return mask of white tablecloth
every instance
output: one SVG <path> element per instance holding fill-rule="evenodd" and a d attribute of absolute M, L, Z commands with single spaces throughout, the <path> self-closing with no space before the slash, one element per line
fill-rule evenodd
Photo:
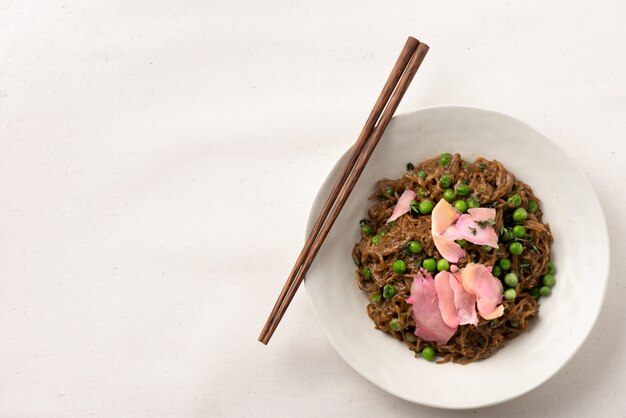
<path fill-rule="evenodd" d="M 172 417 L 195 416 L 357 416 L 618 417 L 626 414 L 626 325 L 624 305 L 626 171 L 626 55 L 624 50 L 626 3 L 615 0 L 602 2 L 529 0 L 524 2 L 304 1 L 34 1 L 0 1 L 0 415 L 4 417 L 59 416 Z M 477 411 L 449 412 L 411 404 L 380 391 L 349 368 L 327 342 L 301 289 L 268 348 L 255 340 L 302 244 L 309 207 L 322 180 L 341 153 L 354 141 L 401 47 L 409 33 L 428 43 L 432 48 L 398 112 L 436 104 L 466 104 L 503 111 L 531 124 L 566 149 L 589 177 L 605 209 L 612 242 L 612 267 L 606 302 L 593 333 L 574 359 L 547 384 L 509 403 Z M 580 210 L 585 211 L 585 196 L 580 196 Z"/>

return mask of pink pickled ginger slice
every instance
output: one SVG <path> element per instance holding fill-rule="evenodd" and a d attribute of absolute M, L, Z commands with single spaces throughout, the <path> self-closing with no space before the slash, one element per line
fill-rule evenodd
<path fill-rule="evenodd" d="M 454 242 L 455 238 L 446 236 L 443 232 L 452 227 L 452 224 L 462 215 L 457 210 L 444 199 L 441 199 L 433 209 L 431 219 L 431 232 L 435 246 L 443 258 L 452 263 L 456 263 L 461 258 L 465 256 L 465 252 L 458 244 Z"/>
<path fill-rule="evenodd" d="M 443 236 L 433 234 L 433 242 L 435 246 L 443 258 L 452 263 L 456 263 L 457 262 L 466 255 L 465 251 L 453 240 Z"/>
<path fill-rule="evenodd" d="M 431 219 L 431 232 L 434 234 L 440 234 L 442 233 L 461 216 L 460 212 L 457 210 L 444 199 L 441 199 L 433 209 Z"/>
<path fill-rule="evenodd" d="M 425 275 L 419 272 L 414 279 L 412 284 L 410 297 L 406 301 L 412 305 L 412 314 L 416 324 L 415 335 L 429 341 L 435 341 L 440 344 L 446 344 L 456 331 L 456 327 L 451 327 L 446 324 L 443 319 L 439 307 L 437 294 L 432 276 L 428 273 Z"/>
<path fill-rule="evenodd" d="M 442 235 L 451 239 L 464 239 L 478 245 L 487 245 L 497 249 L 498 237 L 491 223 L 494 222 L 496 213 L 494 208 L 473 208 L 468 210 L 468 214 L 461 215 L 455 225 L 448 228 Z"/>
<path fill-rule="evenodd" d="M 454 293 L 451 284 L 451 279 L 456 280 L 452 274 L 447 271 L 441 271 L 434 277 L 434 284 L 438 299 L 438 306 L 443 320 L 449 327 L 456 328 L 459 324 L 459 316 L 457 312 L 457 308 L 454 302 Z"/>
<path fill-rule="evenodd" d="M 504 307 L 500 304 L 503 296 L 503 287 L 499 279 L 493 276 L 486 266 L 481 264 L 469 263 L 461 272 L 461 277 L 463 288 L 470 294 L 475 295 L 478 311 L 483 318 L 488 319 L 493 319 L 502 315 L 504 311 Z"/>
<path fill-rule="evenodd" d="M 476 219 L 479 220 L 487 220 L 485 219 L 495 220 L 496 212 L 497 211 L 493 208 L 470 208 L 467 212 Z"/>
<path fill-rule="evenodd" d="M 459 325 L 471 324 L 476 326 L 478 323 L 478 318 L 476 310 L 476 298 L 474 295 L 467 292 L 462 285 L 459 276 L 462 275 L 458 273 L 453 275 L 450 280 L 450 285 L 454 294 L 454 301 L 459 319 Z"/>
<path fill-rule="evenodd" d="M 475 296 L 465 291 L 459 280 L 454 274 L 447 271 L 442 271 L 437 274 L 435 278 L 435 286 L 439 300 L 438 304 L 444 321 L 448 326 L 456 328 L 458 325 L 471 324 L 476 325 L 478 322 L 476 311 L 476 301 Z"/>
<path fill-rule="evenodd" d="M 413 191 L 408 189 L 403 192 L 394 208 L 391 216 L 387 221 L 387 223 L 391 222 L 397 219 L 401 216 L 409 212 L 410 208 L 410 202 L 415 199 L 416 193 Z"/>

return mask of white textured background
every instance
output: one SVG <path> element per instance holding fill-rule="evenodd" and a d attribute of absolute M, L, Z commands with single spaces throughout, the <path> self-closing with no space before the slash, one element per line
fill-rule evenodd
<path fill-rule="evenodd" d="M 469 1 L 200 1 L 0 1 L 0 417 L 60 416 L 171 417 L 196 416 L 401 416 L 626 417 L 626 326 L 624 303 L 626 170 L 626 53 L 624 48 L 626 3 L 616 0 L 602 2 L 529 0 L 522 2 Z M 554 379 L 520 399 L 483 410 L 452 412 L 412 405 L 380 391 L 345 365 L 325 339 L 301 290 L 268 348 L 255 340 L 301 246 L 308 209 L 319 186 L 338 156 L 354 141 L 401 47 L 409 33 L 427 42 L 432 48 L 398 112 L 436 104 L 466 104 L 498 110 L 526 121 L 566 149 L 589 177 L 605 209 L 612 243 L 611 277 L 604 307 L 594 331 L 577 356 Z M 580 210 L 585 211 L 585 196 L 580 196 Z"/>

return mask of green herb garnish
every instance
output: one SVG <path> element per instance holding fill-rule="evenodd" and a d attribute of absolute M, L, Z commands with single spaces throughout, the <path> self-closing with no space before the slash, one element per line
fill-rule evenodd
<path fill-rule="evenodd" d="M 495 220 L 487 219 L 489 220 L 485 220 L 473 221 L 477 224 L 483 229 L 488 225 L 492 225 L 491 226 L 495 225 Z"/>

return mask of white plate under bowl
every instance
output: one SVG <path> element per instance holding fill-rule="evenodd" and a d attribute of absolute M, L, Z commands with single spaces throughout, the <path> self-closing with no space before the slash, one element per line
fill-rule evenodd
<path fill-rule="evenodd" d="M 394 118 L 390 124 L 307 275 L 306 286 L 309 299 L 330 342 L 347 363 L 368 380 L 385 391 L 412 402 L 436 407 L 458 409 L 483 407 L 506 401 L 532 390 L 553 376 L 575 354 L 591 331 L 603 303 L 609 268 L 609 245 L 606 224 L 600 204 L 591 186 L 581 171 L 557 145 L 523 122 L 498 112 L 458 106 L 443 106 L 424 109 Z M 490 358 L 464 366 L 452 363 L 440 365 L 418 358 L 402 343 L 375 329 L 365 310 L 368 301 L 365 293 L 358 289 L 354 276 L 355 267 L 351 257 L 352 247 L 359 238 L 359 220 L 366 217 L 366 211 L 371 202 L 367 200 L 379 179 L 401 177 L 408 161 L 416 163 L 443 152 L 458 152 L 469 161 L 480 155 L 501 161 L 517 178 L 529 184 L 542 202 L 544 220 L 550 224 L 555 241 L 551 251 L 557 270 L 557 283 L 551 296 L 540 299 L 540 317 L 531 329 L 510 342 Z M 309 216 L 308 227 L 309 231 L 346 157 L 345 153 L 334 167 L 318 193 Z"/>

